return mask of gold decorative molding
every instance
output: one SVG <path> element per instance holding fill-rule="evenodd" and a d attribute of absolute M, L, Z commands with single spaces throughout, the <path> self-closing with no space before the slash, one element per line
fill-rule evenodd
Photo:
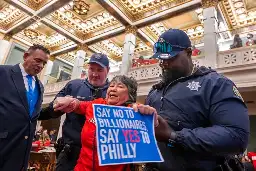
<path fill-rule="evenodd" d="M 136 21 L 147 18 L 148 17 L 165 10 L 171 8 L 182 5 L 191 1 L 194 1 L 192 0 L 159 0 L 151 1 L 147 0 L 143 2 L 140 0 L 140 3 L 138 4 L 134 4 L 132 0 L 114 0 L 116 1 L 118 5 L 117 5 L 120 10 L 125 12 L 125 13 L 132 21 Z"/>
<path fill-rule="evenodd" d="M 5 34 L 3 38 L 3 40 L 10 41 L 10 39 L 13 37 L 11 35 Z"/>
<path fill-rule="evenodd" d="M 125 33 L 127 34 L 131 33 L 135 35 L 136 35 L 138 29 L 136 28 L 138 27 L 133 26 L 129 26 L 125 28 Z"/>
<path fill-rule="evenodd" d="M 226 2 L 222 1 L 220 4 L 220 7 L 219 5 L 221 12 L 225 15 L 223 15 L 226 22 L 228 26 L 228 29 L 232 29 L 233 27 L 232 23 L 229 17 L 229 15 L 226 9 L 225 10 L 225 5 L 227 4 L 223 4 Z"/>
<path fill-rule="evenodd" d="M 38 10 L 50 2 L 50 0 L 20 0 L 23 4 L 34 10 Z"/>
<path fill-rule="evenodd" d="M 78 50 L 82 50 L 86 52 L 89 50 L 88 45 L 84 44 L 79 44 L 78 46 Z"/>
<path fill-rule="evenodd" d="M 87 14 L 90 9 L 90 4 L 87 4 L 85 0 L 74 0 L 73 3 L 73 10 L 79 15 L 87 15 Z"/>
<path fill-rule="evenodd" d="M 44 45 L 52 52 L 62 49 L 61 48 L 61 46 L 56 46 Z"/>
<path fill-rule="evenodd" d="M 232 1 L 227 0 L 223 0 L 221 4 L 220 2 L 220 6 L 223 13 L 224 12 L 225 16 L 230 24 L 229 29 L 236 29 L 252 25 L 255 25 L 256 19 L 254 14 L 256 11 L 251 11 L 247 10 L 246 5 L 246 1 L 239 1 L 239 3 L 235 3 Z"/>
<path fill-rule="evenodd" d="M 32 29 L 26 29 L 23 31 L 25 36 L 31 39 L 34 39 L 38 37 L 39 36 L 38 32 Z"/>
<path fill-rule="evenodd" d="M 72 11 L 63 9 L 65 10 L 63 11 L 59 10 L 52 13 L 49 19 L 55 23 L 56 24 L 62 27 L 63 25 L 67 27 L 65 29 L 77 37 L 78 37 L 82 40 L 86 40 L 87 38 L 91 38 L 87 35 L 90 34 L 93 36 L 99 32 L 102 32 L 106 28 L 115 26 L 120 23 L 112 16 L 109 13 L 105 12 L 100 12 L 100 13 L 85 19 L 83 19 L 83 18 L 73 14 Z M 67 17 L 67 13 L 70 14 L 70 17 Z"/>
<path fill-rule="evenodd" d="M 219 0 L 202 0 L 202 6 L 204 9 L 207 8 L 213 7 L 217 7 Z"/>
<path fill-rule="evenodd" d="M 0 29 L 7 31 L 10 28 L 14 26 L 27 17 L 27 15 L 23 12 L 13 7 L 11 8 L 7 6 L 1 9 L 0 7 L 0 12 L 2 16 L 0 19 Z"/>
<path fill-rule="evenodd" d="M 54 56 L 50 56 L 49 60 L 52 61 L 53 61 L 57 58 Z"/>

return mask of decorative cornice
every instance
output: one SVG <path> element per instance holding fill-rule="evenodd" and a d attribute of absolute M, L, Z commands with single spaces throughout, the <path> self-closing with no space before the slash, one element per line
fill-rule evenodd
<path fill-rule="evenodd" d="M 233 28 L 230 18 L 229 20 L 229 15 L 225 8 L 225 4 L 224 3 L 226 2 L 222 1 L 220 4 L 220 6 L 219 6 L 221 11 L 223 14 L 223 16 L 228 26 L 228 29 L 232 29 Z"/>
<path fill-rule="evenodd" d="M 127 26 L 125 29 L 125 33 L 127 34 L 131 33 L 135 35 L 136 35 L 136 33 L 138 29 L 134 26 Z"/>
<path fill-rule="evenodd" d="M 30 8 L 34 10 L 38 10 L 51 1 L 49 0 L 20 0 L 21 2 Z"/>
<path fill-rule="evenodd" d="M 86 52 L 89 50 L 88 47 L 88 45 L 84 44 L 79 44 L 78 46 L 78 50 L 82 50 Z"/>
<path fill-rule="evenodd" d="M 202 6 L 204 9 L 207 8 L 213 7 L 217 7 L 219 0 L 202 0 Z"/>
<path fill-rule="evenodd" d="M 4 40 L 9 41 L 11 41 L 9 40 L 13 37 L 11 35 L 5 34 L 3 38 Z"/>

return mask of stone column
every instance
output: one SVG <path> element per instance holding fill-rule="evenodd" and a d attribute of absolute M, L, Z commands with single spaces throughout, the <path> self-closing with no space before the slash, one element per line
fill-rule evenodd
<path fill-rule="evenodd" d="M 205 59 L 204 64 L 205 66 L 213 68 L 213 69 L 217 67 L 218 49 L 217 38 L 218 24 L 217 17 L 217 13 L 216 8 L 218 4 L 218 0 L 202 0 L 203 13 L 204 29 L 204 47 Z"/>
<path fill-rule="evenodd" d="M 3 64 L 4 64 L 5 60 L 5 58 L 7 55 L 10 49 L 11 45 L 10 41 L 11 37 L 7 35 L 6 34 L 2 40 L 0 40 L 0 53 L 1 51 L 0 56 L 0 65 Z"/>
<path fill-rule="evenodd" d="M 51 56 L 49 60 L 48 60 L 43 72 L 43 76 L 42 81 L 43 85 L 46 85 L 48 81 L 48 77 L 51 73 L 53 65 L 53 62 L 55 59 L 56 58 Z"/>
<path fill-rule="evenodd" d="M 71 79 L 76 79 L 81 77 L 81 75 L 83 68 L 86 55 L 86 51 L 88 50 L 88 46 L 84 45 L 79 45 L 78 47 L 78 51 L 77 51 L 74 64 L 72 73 L 71 75 Z M 61 116 L 59 130 L 58 129 L 58 134 L 57 138 L 58 140 L 61 136 L 62 138 L 62 127 L 64 122 L 66 118 L 66 114 L 65 114 Z"/>
<path fill-rule="evenodd" d="M 85 45 L 81 45 L 80 44 L 79 49 L 76 54 L 75 60 L 72 73 L 71 75 L 71 79 L 76 79 L 81 77 L 81 75 L 83 68 L 86 55 L 86 50 L 89 48 Z"/>
<path fill-rule="evenodd" d="M 123 53 L 122 60 L 121 74 L 124 75 L 128 75 L 128 73 L 131 67 L 132 61 L 132 57 L 135 49 L 136 37 L 136 33 L 137 29 L 135 27 L 131 26 L 127 28 L 126 29 L 126 34 L 125 38 L 124 47 Z"/>

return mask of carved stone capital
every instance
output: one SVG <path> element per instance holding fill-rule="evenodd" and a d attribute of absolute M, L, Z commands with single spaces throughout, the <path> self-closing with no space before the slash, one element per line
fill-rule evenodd
<path fill-rule="evenodd" d="M 79 44 L 78 46 L 78 50 L 82 50 L 86 52 L 88 51 L 88 45 L 84 44 Z"/>
<path fill-rule="evenodd" d="M 136 35 L 136 33 L 138 29 L 134 26 L 128 26 L 127 28 L 126 26 L 125 33 L 127 34 L 131 33 L 135 35 Z"/>
<path fill-rule="evenodd" d="M 13 37 L 11 35 L 5 34 L 3 38 L 4 40 L 9 41 L 11 41 L 9 40 Z"/>
<path fill-rule="evenodd" d="M 217 7 L 219 0 L 202 0 L 202 6 L 204 9 L 207 8 L 213 7 Z"/>

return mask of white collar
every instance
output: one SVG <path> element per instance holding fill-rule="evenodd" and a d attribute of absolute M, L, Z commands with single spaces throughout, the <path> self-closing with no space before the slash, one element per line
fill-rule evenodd
<path fill-rule="evenodd" d="M 22 76 L 25 77 L 30 74 L 27 74 L 22 64 L 20 62 L 19 66 L 21 70 Z M 35 82 L 36 80 L 34 76 L 33 75 L 32 77 Z"/>

